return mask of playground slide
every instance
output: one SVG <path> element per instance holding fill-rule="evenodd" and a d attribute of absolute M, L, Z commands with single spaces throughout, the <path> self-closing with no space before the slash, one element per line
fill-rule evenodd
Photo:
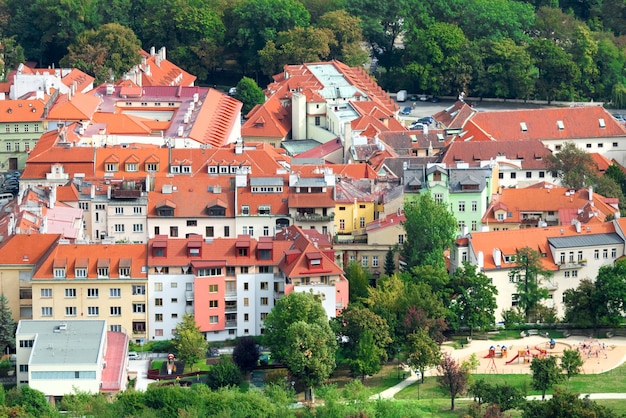
<path fill-rule="evenodd" d="M 510 364 L 511 363 L 519 357 L 519 354 L 516 355 L 510 360 L 506 362 L 506 364 Z"/>
<path fill-rule="evenodd" d="M 485 358 L 490 358 L 491 357 L 491 353 L 488 353 L 488 354 L 483 357 Z"/>

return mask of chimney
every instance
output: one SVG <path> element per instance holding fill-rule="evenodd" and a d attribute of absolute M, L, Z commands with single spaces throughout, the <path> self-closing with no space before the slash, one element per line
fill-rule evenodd
<path fill-rule="evenodd" d="M 95 186 L 93 183 L 91 186 L 90 195 L 91 199 L 94 199 L 95 197 Z"/>
<path fill-rule="evenodd" d="M 593 202 L 593 186 L 590 185 L 588 189 L 588 198 L 590 202 Z"/>
<path fill-rule="evenodd" d="M 153 45 L 150 49 L 150 56 L 154 56 L 155 54 L 155 48 Z"/>

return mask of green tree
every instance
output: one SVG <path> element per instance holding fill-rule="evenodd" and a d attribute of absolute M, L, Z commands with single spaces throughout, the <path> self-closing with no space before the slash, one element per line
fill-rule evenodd
<path fill-rule="evenodd" d="M 388 360 L 387 349 L 392 342 L 387 321 L 367 308 L 351 304 L 332 323 L 340 345 L 340 351 L 343 357 L 347 359 L 350 364 L 359 366 L 358 375 L 371 375 L 377 373 L 384 362 Z M 373 364 L 372 358 L 376 358 L 377 364 Z"/>
<path fill-rule="evenodd" d="M 461 326 L 465 326 L 469 327 L 471 337 L 474 329 L 482 329 L 495 325 L 495 310 L 497 306 L 495 295 L 499 294 L 495 286 L 491 284 L 491 279 L 481 272 L 477 271 L 477 267 L 467 262 L 463 262 L 463 267 L 456 270 L 453 274 L 451 282 L 451 293 L 449 308 L 452 315 L 450 322 L 457 331 Z"/>
<path fill-rule="evenodd" d="M 279 72 L 286 64 L 301 64 L 309 62 L 325 61 L 329 56 L 331 51 L 331 45 L 336 46 L 337 42 L 331 29 L 322 28 L 304 27 L 295 27 L 287 31 L 279 32 L 275 39 L 267 42 L 263 49 L 258 51 L 260 65 L 265 75 L 270 76 Z"/>
<path fill-rule="evenodd" d="M 421 372 L 422 384 L 424 381 L 424 377 L 425 367 L 432 366 L 439 364 L 441 359 L 441 353 L 438 344 L 428 335 L 426 331 L 420 329 L 414 333 L 408 335 L 406 339 L 404 350 L 407 355 L 407 363 L 413 368 Z"/>
<path fill-rule="evenodd" d="M 240 62 L 243 66 L 244 71 L 255 71 L 260 68 L 258 53 L 269 41 L 275 41 L 279 33 L 287 31 L 295 27 L 305 27 L 309 25 L 310 17 L 309 13 L 301 3 L 295 0 L 244 0 L 237 3 L 231 12 L 234 25 L 230 37 L 238 49 L 238 53 L 241 57 Z"/>
<path fill-rule="evenodd" d="M 582 327 L 596 327 L 598 324 L 598 318 L 596 314 L 596 302 L 598 298 L 596 287 L 594 282 L 588 279 L 582 279 L 577 287 L 565 290 L 564 295 L 565 314 L 564 321 L 571 324 Z"/>
<path fill-rule="evenodd" d="M 595 283 L 596 289 L 593 305 L 596 310 L 596 316 L 598 324 L 615 326 L 622 322 L 626 306 L 626 260 L 621 259 L 615 262 L 614 266 L 604 266 L 600 267 Z"/>
<path fill-rule="evenodd" d="M 386 254 L 385 258 L 384 271 L 385 275 L 390 276 L 394 274 L 396 270 L 395 253 L 394 249 L 390 248 L 389 249 Z"/>
<path fill-rule="evenodd" d="M 60 60 L 60 64 L 67 67 L 77 68 L 95 77 L 97 85 L 104 82 L 117 80 L 134 65 L 138 64 L 142 61 L 139 52 L 141 44 L 132 30 L 115 23 L 101 25 L 97 30 L 88 30 L 78 35 L 75 41 L 68 48 L 68 54 Z"/>
<path fill-rule="evenodd" d="M 192 314 L 185 314 L 183 317 L 181 322 L 176 325 L 176 332 L 173 341 L 174 345 L 176 348 L 178 358 L 190 367 L 200 359 L 203 358 L 207 350 L 208 344 L 196 323 Z"/>
<path fill-rule="evenodd" d="M 584 363 L 578 350 L 569 349 L 565 349 L 561 358 L 561 367 L 567 376 L 568 381 L 574 376 L 579 375 L 583 367 Z"/>
<path fill-rule="evenodd" d="M 15 335 L 16 325 L 13 319 L 8 300 L 3 292 L 0 296 L 0 345 L 1 353 L 7 353 L 7 348 L 14 351 L 15 347 Z"/>
<path fill-rule="evenodd" d="M 335 59 L 340 61 L 351 67 L 360 66 L 367 60 L 368 54 L 361 45 L 364 40 L 363 34 L 359 18 L 351 15 L 344 10 L 333 10 L 322 15 L 317 23 L 317 27 L 332 30 L 336 43 L 329 43 L 330 49 L 329 59 Z"/>
<path fill-rule="evenodd" d="M 466 365 L 460 364 L 452 358 L 446 352 L 437 367 L 439 374 L 437 380 L 441 388 L 449 394 L 451 399 L 451 410 L 455 410 L 455 399 L 457 395 L 464 393 L 467 388 L 469 382 L 470 372 Z"/>
<path fill-rule="evenodd" d="M 522 408 L 523 409 L 522 418 L 548 418 L 571 417 L 617 418 L 618 416 L 614 411 L 591 400 L 588 397 L 580 398 L 579 394 L 565 391 L 557 387 L 551 399 L 542 402 L 534 401 L 525 403 Z"/>
<path fill-rule="evenodd" d="M 230 360 L 223 359 L 212 366 L 209 370 L 206 376 L 207 380 L 207 384 L 212 390 L 216 390 L 222 387 L 237 386 L 240 384 L 242 379 L 240 370 L 234 362 Z"/>
<path fill-rule="evenodd" d="M 352 374 L 355 376 L 361 376 L 361 379 L 365 379 L 365 375 L 373 375 L 377 373 L 381 370 L 380 356 L 377 352 L 381 351 L 376 347 L 371 330 L 365 329 L 361 335 L 361 337 L 356 343 L 353 352 L 353 357 L 348 360 Z"/>
<path fill-rule="evenodd" d="M 470 40 L 483 39 L 497 40 L 509 38 L 518 43 L 527 39 L 526 31 L 533 23 L 535 18 L 533 6 L 525 2 L 512 2 L 505 0 L 471 0 L 454 4 L 453 9 L 457 12 L 459 17 L 458 22 L 459 26 Z"/>
<path fill-rule="evenodd" d="M 615 198 L 619 199 L 619 208 L 621 209 L 625 208 L 626 202 L 622 189 L 618 183 L 612 178 L 606 175 L 596 177 L 593 190 L 597 193 L 605 197 L 611 198 Z"/>
<path fill-rule="evenodd" d="M 604 176 L 611 178 L 615 183 L 619 185 L 623 192 L 626 187 L 626 174 L 622 170 L 617 164 L 611 164 L 607 169 L 604 174 Z"/>
<path fill-rule="evenodd" d="M 236 87 L 237 91 L 235 95 L 235 98 L 243 103 L 242 114 L 247 115 L 254 106 L 265 103 L 265 95 L 263 91 L 253 79 L 244 76 L 238 83 Z"/>
<path fill-rule="evenodd" d="M 492 384 L 484 379 L 479 379 L 470 385 L 469 392 L 473 398 L 477 401 L 479 405 L 485 404 L 490 405 L 494 404 L 498 405 L 501 411 L 505 411 L 513 409 L 517 409 L 525 403 L 525 395 L 521 389 L 507 384 Z"/>
<path fill-rule="evenodd" d="M 563 48 L 550 39 L 541 38 L 532 40 L 528 49 L 539 71 L 536 88 L 535 89 L 537 98 L 545 99 L 550 103 L 554 100 L 561 100 L 570 101 L 575 99 L 575 89 L 574 87 L 580 78 L 580 70 L 573 61 L 571 55 L 566 52 Z"/>
<path fill-rule="evenodd" d="M 331 329 L 325 312 L 319 300 L 313 294 L 293 292 L 279 300 L 265 320 L 265 343 L 270 349 L 275 359 L 279 362 L 283 362 L 293 375 L 303 380 L 307 387 L 305 395 L 307 400 L 313 400 L 313 387 L 328 377 L 335 367 L 335 354 L 337 347 L 337 342 L 334 334 Z"/>
<path fill-rule="evenodd" d="M 24 407 L 29 417 L 35 417 L 39 416 L 44 417 L 52 415 L 53 409 L 42 392 L 31 388 L 27 385 L 21 385 L 23 386 L 13 388 L 6 393 L 6 406 L 11 407 Z"/>
<path fill-rule="evenodd" d="M 426 265 L 445 268 L 445 260 L 443 254 L 453 243 L 458 227 L 457 222 L 444 203 L 436 202 L 428 193 L 417 195 L 415 202 L 405 202 L 404 209 L 406 219 L 403 223 L 406 234 L 406 238 L 400 250 L 407 269 L 417 266 Z"/>
<path fill-rule="evenodd" d="M 246 336 L 238 339 L 233 352 L 233 361 L 242 373 L 246 373 L 254 369 L 257 364 L 260 355 L 258 345 L 255 340 L 255 339 L 249 336 Z"/>
<path fill-rule="evenodd" d="M 355 261 L 351 261 L 345 268 L 345 275 L 350 285 L 349 292 L 349 302 L 354 303 L 362 300 L 368 297 L 369 287 L 369 283 L 372 278 L 371 273 L 363 268 L 360 264 Z"/>
<path fill-rule="evenodd" d="M 0 39 L 0 44 L 3 48 L 3 52 L 0 56 L 0 81 L 7 81 L 6 78 L 9 72 L 13 69 L 17 68 L 19 64 L 25 62 L 24 50 L 21 45 L 17 44 L 15 35 L 4 39 Z"/>
<path fill-rule="evenodd" d="M 531 318 L 540 302 L 548 297 L 548 290 L 541 286 L 542 282 L 548 279 L 552 276 L 552 272 L 543 267 L 541 254 L 529 247 L 524 247 L 517 250 L 515 258 L 516 266 L 509 272 L 509 277 L 515 282 L 518 293 L 518 306 L 524 313 L 526 322 L 530 322 Z"/>
<path fill-rule="evenodd" d="M 314 401 L 313 387 L 320 384 L 328 378 L 335 368 L 335 356 L 337 348 L 337 341 L 328 323 L 309 323 L 300 321 L 291 324 L 287 329 L 287 333 L 284 344 L 286 350 L 282 361 L 294 376 L 302 381 L 306 385 L 305 400 Z"/>
<path fill-rule="evenodd" d="M 558 153 L 549 155 L 546 160 L 546 166 L 553 176 L 559 178 L 564 186 L 577 189 L 593 184 L 597 172 L 597 168 L 591 156 L 583 150 L 579 149 L 574 143 L 566 142 Z"/>
<path fill-rule="evenodd" d="M 563 379 L 563 375 L 561 374 L 561 370 L 557 363 L 557 357 L 553 356 L 542 358 L 534 358 L 531 363 L 530 367 L 532 371 L 532 380 L 531 385 L 533 389 L 538 390 L 542 392 L 542 400 L 546 399 L 545 398 L 546 391 L 556 384 L 561 382 Z"/>

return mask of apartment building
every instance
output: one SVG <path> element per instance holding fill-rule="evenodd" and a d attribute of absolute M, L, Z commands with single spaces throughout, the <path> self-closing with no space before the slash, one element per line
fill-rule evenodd
<path fill-rule="evenodd" d="M 72 244 L 61 241 L 44 259 L 32 278 L 32 319 L 39 320 L 104 319 L 110 331 L 126 333 L 138 343 L 147 337 L 148 308 L 147 303 L 147 248 L 145 244 Z"/>

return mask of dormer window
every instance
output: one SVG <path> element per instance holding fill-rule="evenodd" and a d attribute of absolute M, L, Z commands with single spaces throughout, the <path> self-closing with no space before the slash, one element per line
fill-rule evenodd
<path fill-rule="evenodd" d="M 108 278 L 109 276 L 110 260 L 107 258 L 99 258 L 97 262 L 97 270 L 98 278 Z"/>
<path fill-rule="evenodd" d="M 153 257 L 165 257 L 166 255 L 167 241 L 165 240 L 155 240 L 152 245 L 152 253 Z"/>
<path fill-rule="evenodd" d="M 241 208 L 241 211 L 242 215 L 250 215 L 250 210 L 249 206 L 245 205 L 244 204 Z"/>
<path fill-rule="evenodd" d="M 218 172 L 218 167 L 216 166 L 209 166 L 208 169 L 208 173 L 211 174 L 217 174 Z"/>
<path fill-rule="evenodd" d="M 87 278 L 88 261 L 87 257 L 82 259 L 77 259 L 75 265 L 75 277 L 78 278 Z"/>
<path fill-rule="evenodd" d="M 146 163 L 145 166 L 145 171 L 150 172 L 158 172 L 159 168 L 159 164 L 157 163 L 152 162 L 150 163 Z"/>
<path fill-rule="evenodd" d="M 200 240 L 190 240 L 187 245 L 187 252 L 189 257 L 200 257 L 201 255 L 201 250 L 202 244 Z"/>
<path fill-rule="evenodd" d="M 105 171 L 108 172 L 117 172 L 118 170 L 118 164 L 116 163 L 106 163 L 105 166 Z"/>
<path fill-rule="evenodd" d="M 174 165 L 170 167 L 170 171 L 172 174 L 176 174 L 180 173 L 180 166 Z"/>
<path fill-rule="evenodd" d="M 119 276 L 120 278 L 125 277 L 130 277 L 131 268 L 132 260 L 131 258 L 121 258 L 119 264 Z"/>
<path fill-rule="evenodd" d="M 270 215 L 271 213 L 271 207 L 268 205 L 262 205 L 258 207 L 258 214 L 261 215 Z"/>
<path fill-rule="evenodd" d="M 65 258 L 58 258 L 53 260 L 53 272 L 54 278 L 65 278 L 66 276 L 67 259 Z"/>
<path fill-rule="evenodd" d="M 138 171 L 138 167 L 137 163 L 126 163 L 126 166 L 125 171 L 128 172 L 136 172 Z"/>
<path fill-rule="evenodd" d="M 220 166 L 219 169 L 220 174 L 228 174 L 229 172 L 229 167 L 227 166 Z"/>
<path fill-rule="evenodd" d="M 191 166 L 186 165 L 182 165 L 184 166 L 181 166 L 181 172 L 186 174 L 191 173 Z"/>

